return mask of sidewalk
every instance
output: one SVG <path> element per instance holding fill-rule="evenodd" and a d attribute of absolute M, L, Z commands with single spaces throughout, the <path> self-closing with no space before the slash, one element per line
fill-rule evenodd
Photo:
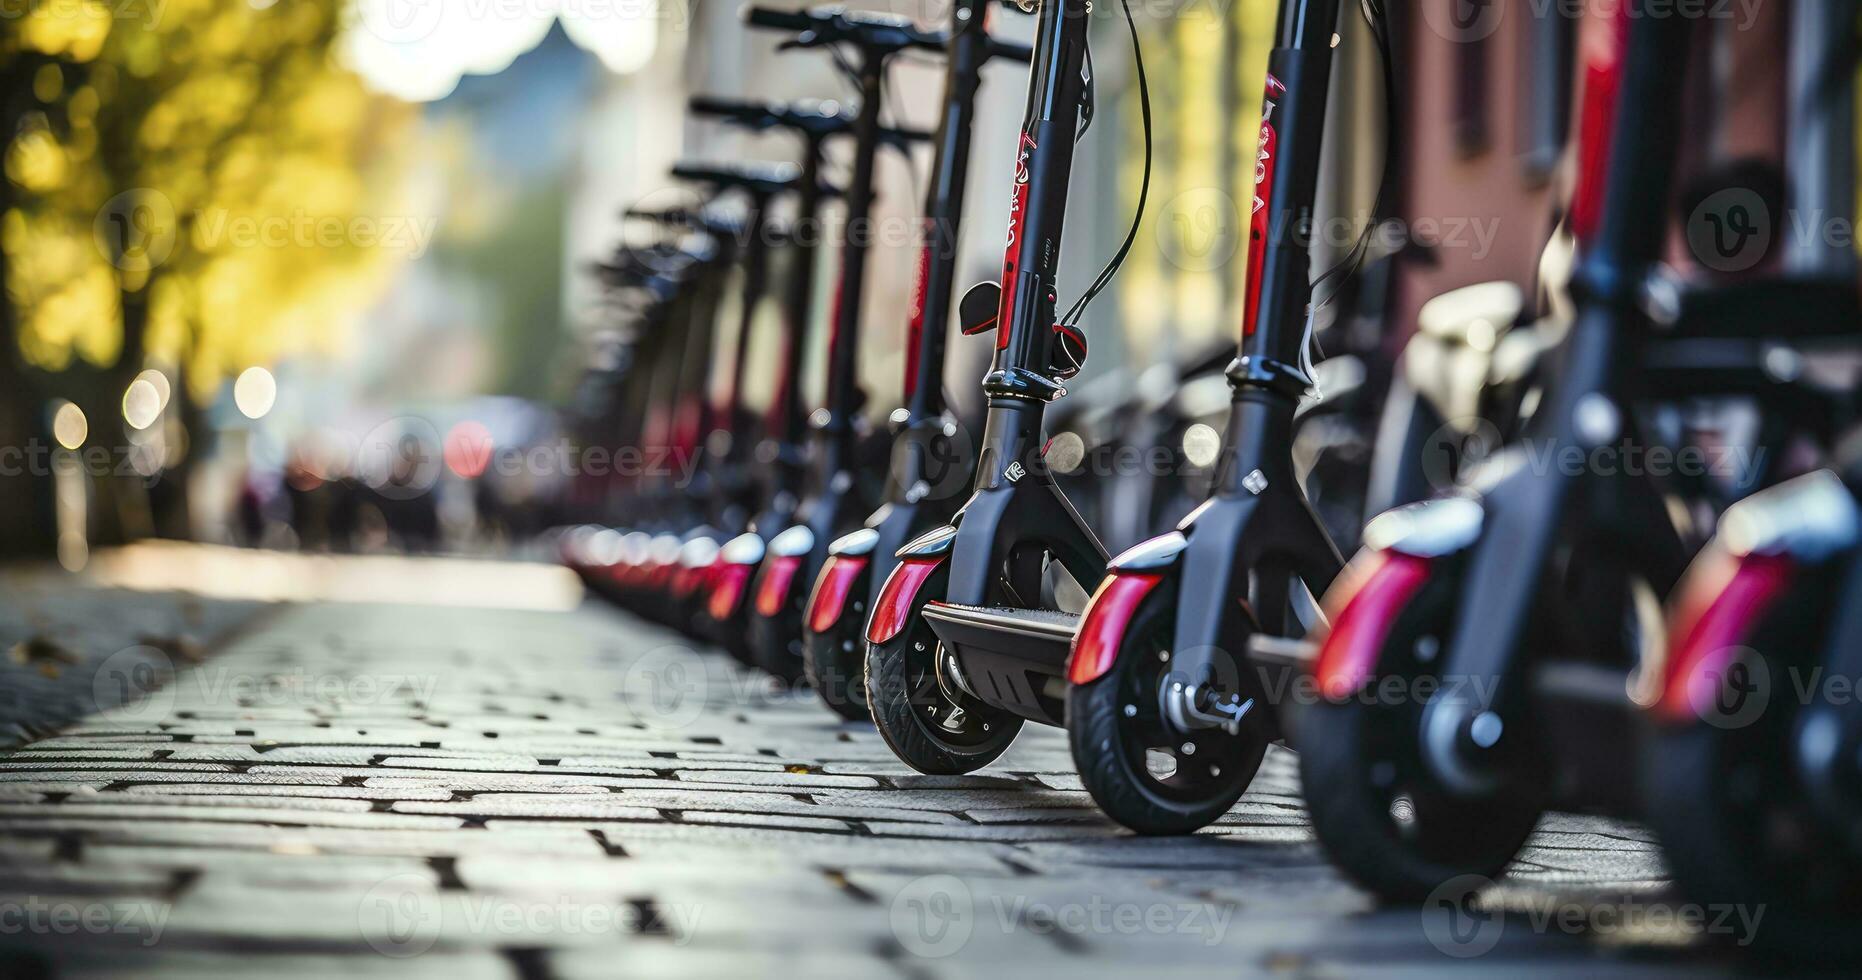
<path fill-rule="evenodd" d="M 1642 831 L 1586 818 L 1552 818 L 1517 870 L 1475 910 L 1377 910 L 1336 876 L 1309 842 L 1289 754 L 1275 751 L 1249 795 L 1214 829 L 1186 839 L 1135 839 L 1100 818 L 1079 786 L 1060 732 L 1028 730 L 1004 760 L 971 778 L 928 778 L 905 771 L 870 729 L 837 724 L 820 706 L 776 691 L 723 656 L 590 602 L 568 612 L 457 606 L 457 581 L 429 604 L 302 601 L 283 605 L 198 598 L 200 628 L 226 641 L 138 700 L 107 706 L 0 759 L 0 950 L 0 976 L 237 976 L 515 978 L 646 976 L 933 976 L 1201 974 L 1436 974 L 1460 965 L 1482 974 L 1551 968 L 1596 975 L 1698 974 L 1719 966 L 1674 926 L 1633 912 L 1663 905 L 1656 849 Z M 109 606 L 120 637 L 187 605 L 169 596 L 52 588 L 80 619 L 84 602 Z M 534 581 L 540 567 L 479 563 L 480 574 Z M 86 689 L 104 661 L 87 658 L 58 683 Z M 402 559 L 399 592 L 420 587 L 422 562 Z"/>

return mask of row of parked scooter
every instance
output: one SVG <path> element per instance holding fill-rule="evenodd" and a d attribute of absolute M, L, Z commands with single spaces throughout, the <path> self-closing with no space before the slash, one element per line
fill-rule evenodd
<path fill-rule="evenodd" d="M 597 439 L 701 459 L 690 478 L 645 475 L 602 488 L 603 522 L 564 535 L 563 556 L 599 593 L 789 681 L 807 682 L 843 718 L 871 721 L 903 762 L 924 773 L 969 773 L 1000 757 L 1027 722 L 1064 727 L 1085 788 L 1112 819 L 1142 834 L 1193 832 L 1229 811 L 1277 740 L 1296 749 L 1316 837 L 1339 867 L 1382 898 L 1414 901 L 1502 873 L 1549 807 L 1646 819 L 1658 832 L 1677 882 L 1693 902 L 1765 906 L 1763 943 L 1779 950 L 1855 953 L 1862 900 L 1862 712 L 1848 693 L 1862 672 L 1862 520 L 1841 451 L 1857 388 L 1842 359 L 1862 328 L 1852 259 L 1813 270 L 1713 279 L 1668 259 L 1682 164 L 1681 81 L 1697 45 L 1686 18 L 1621 15 L 1616 49 L 1588 68 L 1575 155 L 1581 166 L 1555 247 L 1575 256 L 1549 303 L 1502 282 L 1468 287 L 1431 300 L 1398 358 L 1379 342 L 1311 364 L 1314 268 L 1306 243 L 1281 232 L 1313 213 L 1323 152 L 1364 153 L 1324 141 L 1339 0 L 1282 0 L 1268 64 L 1239 347 L 1124 401 L 1048 415 L 1087 356 L 1079 315 L 1117 270 L 1117 258 L 1066 308 L 1057 291 L 1073 149 L 1094 102 L 1086 0 L 1040 0 L 1032 47 L 991 36 L 989 0 L 958 0 L 944 29 L 838 8 L 745 11 L 748 26 L 783 35 L 785 48 L 828 49 L 859 91 L 849 105 L 692 100 L 692 112 L 794 140 L 800 164 L 682 164 L 673 174 L 706 194 L 707 204 L 629 215 L 658 231 L 603 265 L 628 337 L 589 382 L 609 394 Z M 815 297 L 818 228 L 832 199 L 846 228 L 871 221 L 878 155 L 934 144 L 917 293 L 904 329 L 905 397 L 882 432 L 866 431 L 857 372 L 862 337 L 898 338 L 899 324 L 861 323 L 869 240 L 844 235 L 834 296 Z M 977 91 L 991 62 L 1031 63 L 1001 280 L 955 294 L 957 254 Z M 887 63 L 914 49 L 945 59 L 942 117 L 935 135 L 885 124 Z M 960 424 L 944 398 L 947 329 L 994 338 L 980 426 Z M 744 406 L 754 320 L 767 298 L 784 313 L 774 398 L 761 419 Z M 805 331 L 818 301 L 829 308 L 824 405 L 804 405 Z M 1119 441 L 1157 449 L 1167 464 L 1138 474 L 1094 472 L 1079 449 Z M 1377 316 L 1388 270 L 1375 261 L 1343 270 L 1358 309 Z M 1363 5 L 1390 87 L 1398 77 L 1381 3 Z M 1792 184 L 1790 207 L 1809 207 L 1854 169 Z M 825 151 L 842 142 L 852 163 L 844 187 L 824 180 Z M 1154 534 L 1109 559 L 1103 530 Z M 1150 94 L 1127 10 L 1148 142 Z M 733 323 L 718 322 L 726 282 L 742 289 Z M 1205 452 L 1184 435 L 1198 425 L 1221 433 Z M 728 353 L 723 399 L 712 398 L 712 368 Z M 1185 399 L 1226 381 L 1224 398 Z"/>

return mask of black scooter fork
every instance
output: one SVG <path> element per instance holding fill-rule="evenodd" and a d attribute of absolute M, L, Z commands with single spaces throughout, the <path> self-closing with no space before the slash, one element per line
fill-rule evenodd
<path fill-rule="evenodd" d="M 1136 570 L 1151 568 L 1181 546 L 1173 648 L 1171 723 L 1187 730 L 1232 724 L 1245 718 L 1249 701 L 1264 705 L 1262 680 L 1252 671 L 1239 669 L 1251 636 L 1297 637 L 1305 627 L 1294 614 L 1296 583 L 1321 596 L 1341 569 L 1342 559 L 1296 480 L 1292 458 L 1292 419 L 1311 381 L 1298 368 L 1311 299 L 1309 245 L 1297 230 L 1312 226 L 1339 0 L 1282 4 L 1264 101 L 1241 354 L 1226 370 L 1233 394 L 1212 496 L 1179 526 L 1180 540 L 1170 536 L 1137 549 L 1132 560 L 1114 566 Z M 1080 650 L 1076 682 L 1088 680 L 1095 650 Z M 1270 711 L 1253 716 L 1268 734 L 1278 733 Z"/>
<path fill-rule="evenodd" d="M 986 28 L 990 0 L 961 0 L 953 9 L 942 114 L 922 225 L 922 245 L 914 305 L 907 331 L 903 407 L 892 415 L 894 442 L 884 502 L 868 517 L 862 529 L 834 540 L 809 596 L 803 620 L 805 665 L 810 684 L 834 710 L 851 719 L 864 718 L 864 616 L 896 561 L 895 552 L 910 539 L 949 520 L 958 502 L 952 484 L 969 479 L 971 461 L 954 456 L 955 421 L 949 414 L 943 392 L 944 364 L 949 320 L 952 316 L 960 225 L 966 189 L 976 96 L 982 82 L 982 68 L 994 56 L 1027 63 L 1033 56 L 1030 48 L 993 39 Z"/>
<path fill-rule="evenodd" d="M 1252 781 L 1269 743 L 1281 737 L 1286 726 L 1272 696 L 1286 690 L 1292 667 L 1282 659 L 1273 678 L 1248 663 L 1257 642 L 1301 636 L 1314 603 L 1340 571 L 1343 561 L 1297 480 L 1292 453 L 1294 414 L 1311 381 L 1300 367 L 1312 292 L 1309 245 L 1300 232 L 1313 225 L 1339 0 L 1289 0 L 1280 6 L 1261 114 L 1240 353 L 1225 371 L 1233 394 L 1211 495 L 1171 532 L 1133 546 L 1113 561 L 1084 613 L 1069 659 L 1067 714 L 1070 748 L 1085 787 L 1111 818 L 1141 833 L 1189 832 L 1222 817 Z"/>
<path fill-rule="evenodd" d="M 1523 448 L 1502 455 L 1508 467 L 1474 508 L 1461 508 L 1470 525 L 1460 530 L 1470 542 L 1441 670 L 1468 696 L 1433 698 L 1424 710 L 1422 755 L 1432 774 L 1446 786 L 1471 795 L 1492 791 L 1501 781 L 1499 761 L 1514 748 L 1529 703 L 1529 634 L 1561 537 L 1572 528 L 1637 542 L 1629 557 L 1659 594 L 1665 595 L 1682 570 L 1687 554 L 1649 476 L 1641 470 L 1525 466 L 1528 457 L 1575 446 L 1589 452 L 1635 438 L 1627 408 L 1632 381 L 1624 367 L 1635 362 L 1650 329 L 1642 287 L 1662 259 L 1681 115 L 1672 108 L 1676 82 L 1686 66 L 1689 33 L 1684 23 L 1637 21 L 1630 30 L 1605 183 L 1602 224 L 1577 268 L 1571 288 L 1579 307 L 1545 406 L 1536 413 Z"/>

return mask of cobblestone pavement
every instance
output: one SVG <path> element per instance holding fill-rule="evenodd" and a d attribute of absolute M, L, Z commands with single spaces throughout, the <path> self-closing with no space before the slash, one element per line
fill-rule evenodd
<path fill-rule="evenodd" d="M 1628 826 L 1580 817 L 1552 817 L 1509 877 L 1474 912 L 1377 910 L 1328 868 L 1309 840 L 1289 754 L 1275 752 L 1250 793 L 1218 826 L 1186 839 L 1137 839 L 1106 823 L 1081 790 L 1059 732 L 1028 730 L 1010 754 L 982 774 L 954 779 L 914 775 L 895 762 L 872 729 L 840 724 L 807 698 L 784 695 L 729 660 L 592 602 L 570 612 L 319 602 L 276 606 L 142 698 L 111 706 L 0 758 L 0 950 L 0 976 L 433 976 L 456 980 L 646 976 L 998 976 L 1018 969 L 1063 976 L 1154 974 L 1436 975 L 1446 970 L 1694 975 L 1727 967 L 1674 924 L 1650 837 Z"/>

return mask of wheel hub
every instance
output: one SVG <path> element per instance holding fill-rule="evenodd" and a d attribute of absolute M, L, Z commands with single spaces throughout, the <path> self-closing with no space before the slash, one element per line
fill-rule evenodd
<path fill-rule="evenodd" d="M 1220 727 L 1231 735 L 1239 735 L 1241 722 L 1252 710 L 1255 704 L 1252 698 L 1244 700 L 1239 694 L 1223 695 L 1208 684 L 1190 684 L 1166 675 L 1159 691 L 1161 713 L 1168 724 L 1178 731 L 1186 733 Z"/>

